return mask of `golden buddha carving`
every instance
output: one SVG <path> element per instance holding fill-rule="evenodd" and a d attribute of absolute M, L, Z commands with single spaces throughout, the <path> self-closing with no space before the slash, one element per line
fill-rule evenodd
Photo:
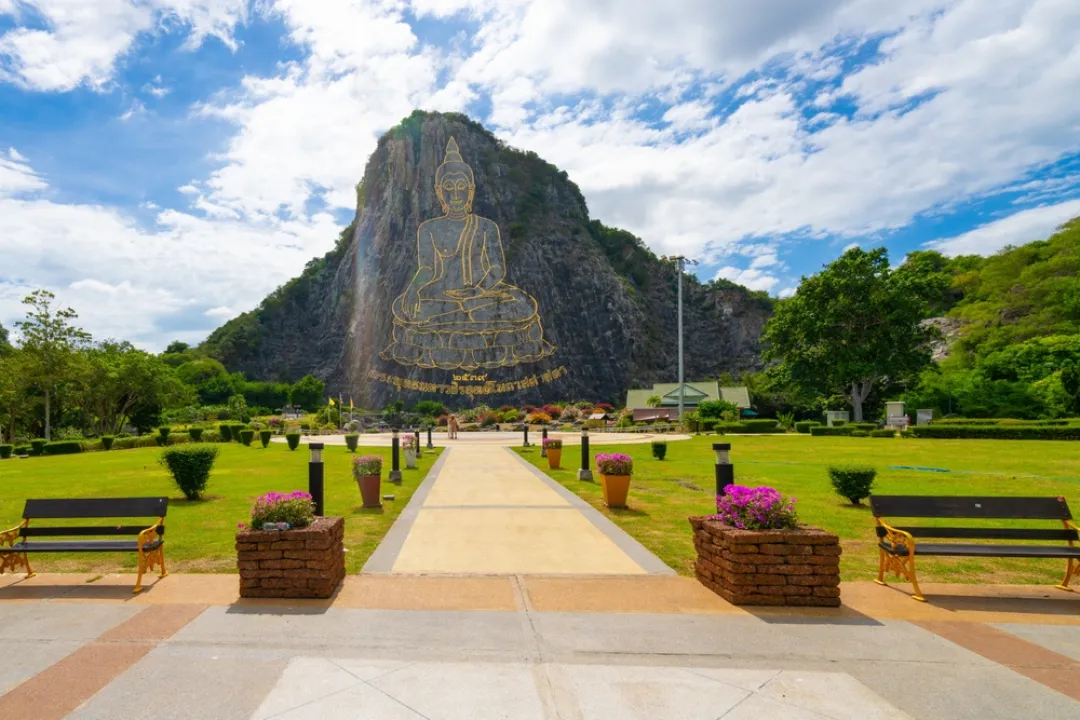
<path fill-rule="evenodd" d="M 522 290 L 505 282 L 506 264 L 499 228 L 494 221 L 472 213 L 476 181 L 471 167 L 462 159 L 456 142 L 452 137 L 447 144 L 444 161 L 436 171 L 436 193 L 444 215 L 424 221 L 417 231 L 418 269 L 405 292 L 393 302 L 393 340 L 380 357 L 407 365 L 448 370 L 505 367 L 539 360 L 554 354 L 555 348 L 545 341 L 535 299 Z"/>

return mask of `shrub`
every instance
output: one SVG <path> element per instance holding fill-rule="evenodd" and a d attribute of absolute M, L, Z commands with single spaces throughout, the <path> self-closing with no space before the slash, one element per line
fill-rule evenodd
<path fill-rule="evenodd" d="M 357 449 L 359 437 L 359 434 L 355 433 L 351 433 L 346 435 L 345 436 L 345 441 L 349 452 L 355 453 Z"/>
<path fill-rule="evenodd" d="M 577 419 L 580 415 L 580 410 L 572 405 L 569 405 L 563 409 L 560 415 L 560 420 L 567 422 L 571 422 Z"/>
<path fill-rule="evenodd" d="M 188 434 L 192 442 L 201 442 L 203 435 L 203 429 L 201 428 L 193 427 L 188 429 Z"/>
<path fill-rule="evenodd" d="M 73 454 L 78 453 L 82 451 L 82 445 L 80 441 L 56 441 L 47 443 L 43 449 L 43 454 L 48 455 Z"/>
<path fill-rule="evenodd" d="M 870 432 L 870 437 L 881 438 L 892 438 L 896 436 L 896 431 L 892 429 L 886 428 L 877 429 Z"/>
<path fill-rule="evenodd" d="M 778 421 L 774 419 L 753 419 L 742 421 L 742 425 L 746 428 L 748 432 L 756 433 L 761 432 L 773 432 L 778 429 Z"/>
<path fill-rule="evenodd" d="M 876 468 L 864 466 L 828 466 L 828 473 L 833 486 L 838 495 L 847 499 L 854 505 L 860 505 L 862 500 L 870 495 L 873 482 L 876 476 Z"/>
<path fill-rule="evenodd" d="M 289 449 L 295 451 L 299 444 L 301 436 L 299 433 L 287 433 L 286 438 Z"/>
<path fill-rule="evenodd" d="M 256 530 L 262 529 L 265 523 L 286 523 L 292 528 L 301 528 L 306 527 L 314 521 L 314 507 L 311 494 L 300 491 L 295 491 L 287 494 L 274 492 L 267 493 L 256 500 L 251 509 L 251 529 Z"/>
<path fill-rule="evenodd" d="M 254 438 L 254 431 L 249 429 L 243 429 L 239 431 L 240 442 L 245 446 L 250 446 Z"/>
<path fill-rule="evenodd" d="M 112 449 L 115 439 L 113 436 L 102 436 L 100 439 L 101 446 L 106 452 Z"/>
<path fill-rule="evenodd" d="M 32 450 L 31 446 L 27 444 L 19 445 L 14 448 L 13 454 L 17 456 L 25 456 L 30 454 Z"/>
<path fill-rule="evenodd" d="M 248 428 L 244 423 L 233 423 L 230 427 L 232 440 L 242 444 L 243 441 L 242 432 Z"/>
<path fill-rule="evenodd" d="M 652 441 L 651 446 L 653 457 L 658 460 L 665 460 L 667 449 L 667 441 Z"/>
<path fill-rule="evenodd" d="M 478 417 L 478 421 L 482 427 L 491 427 L 497 423 L 497 416 L 493 413 L 488 412 L 483 414 L 482 416 Z"/>
<path fill-rule="evenodd" d="M 853 432 L 852 428 L 843 426 L 837 427 L 818 426 L 810 428 L 810 434 L 813 436 L 848 436 Z"/>
<path fill-rule="evenodd" d="M 852 429 L 849 435 L 852 437 L 869 437 L 870 435 L 869 431 L 857 429 Z"/>
<path fill-rule="evenodd" d="M 843 427 L 847 425 L 847 421 L 838 419 L 833 421 L 833 427 Z"/>
<path fill-rule="evenodd" d="M 812 427 L 820 427 L 822 423 L 815 421 L 801 421 L 793 423 L 797 432 L 803 434 L 809 434 Z"/>
<path fill-rule="evenodd" d="M 722 400 L 707 400 L 699 403 L 697 407 L 697 412 L 701 418 L 720 418 L 725 411 L 738 411 L 737 406 L 730 402 Z"/>
<path fill-rule="evenodd" d="M 862 430 L 868 432 L 878 429 L 877 423 L 861 422 L 857 423 L 851 423 L 845 426 L 850 427 L 856 430 Z"/>
<path fill-rule="evenodd" d="M 718 520 L 738 529 L 755 530 L 773 529 L 777 530 L 797 528 L 797 514 L 794 506 L 795 500 L 786 498 L 778 491 L 769 487 L 750 488 L 732 484 L 724 487 L 724 494 L 716 498 L 717 514 L 709 519 Z"/>
<path fill-rule="evenodd" d="M 552 420 L 551 416 L 541 411 L 537 411 L 527 415 L 527 424 L 549 424 Z"/>
<path fill-rule="evenodd" d="M 932 420 L 932 425 L 978 425 L 978 426 L 1003 424 L 1008 425 L 1058 425 L 1062 426 L 1070 424 L 1070 419 L 1027 420 L 1006 418 L 942 418 Z"/>
<path fill-rule="evenodd" d="M 163 439 L 166 443 L 171 432 L 171 427 L 167 426 L 162 426 L 157 429 L 159 434 Z"/>
<path fill-rule="evenodd" d="M 1003 439 L 1026 440 L 1080 440 L 1080 426 L 1076 426 L 1010 425 L 971 426 L 959 425 L 940 425 L 935 424 L 927 426 L 915 426 L 908 429 L 917 438 L 960 439 Z"/>
<path fill-rule="evenodd" d="M 136 437 L 129 436 L 125 437 L 117 437 L 112 445 L 113 449 L 121 450 L 159 446 L 159 436 L 144 435 Z"/>
<path fill-rule="evenodd" d="M 10 444 L 0 444 L 0 459 L 8 459 L 13 455 L 14 445 Z"/>
<path fill-rule="evenodd" d="M 506 423 L 514 423 L 518 422 L 521 416 L 519 411 L 515 408 L 511 408 L 504 411 L 500 411 L 499 417 L 501 422 Z"/>
<path fill-rule="evenodd" d="M 267 448 L 271 440 L 273 434 L 271 430 L 259 430 L 259 436 L 261 444 L 264 449 Z"/>
<path fill-rule="evenodd" d="M 188 500 L 198 500 L 206 488 L 210 473 L 218 454 L 218 447 L 206 445 L 192 447 L 169 448 L 162 453 L 159 462 L 168 469 L 177 485 Z"/>
<path fill-rule="evenodd" d="M 42 438 L 39 438 L 30 440 L 31 451 L 30 455 L 39 456 L 42 454 L 44 446 L 46 445 L 48 441 Z"/>
<path fill-rule="evenodd" d="M 544 449 L 552 449 L 561 450 L 563 446 L 563 442 L 562 439 L 556 438 L 545 438 L 542 442 Z"/>
<path fill-rule="evenodd" d="M 787 412 L 785 413 L 778 413 L 777 417 L 779 425 L 782 429 L 788 430 L 792 428 L 794 424 L 794 419 L 795 415 L 794 412 Z"/>
<path fill-rule="evenodd" d="M 633 427 L 635 424 L 632 415 L 628 414 L 623 414 L 625 415 L 621 415 L 616 423 L 616 427 L 620 428 Z"/>
<path fill-rule="evenodd" d="M 375 455 L 356 457 L 353 462 L 353 476 L 358 480 L 364 477 L 381 475 L 383 461 L 381 456 Z"/>
<path fill-rule="evenodd" d="M 601 453 L 596 455 L 596 462 L 598 470 L 601 474 L 608 475 L 631 475 L 633 470 L 633 459 L 628 455 L 620 453 Z"/>
<path fill-rule="evenodd" d="M 232 439 L 232 428 L 231 424 L 223 423 L 219 425 L 219 431 L 221 439 L 221 442 L 230 442 Z"/>

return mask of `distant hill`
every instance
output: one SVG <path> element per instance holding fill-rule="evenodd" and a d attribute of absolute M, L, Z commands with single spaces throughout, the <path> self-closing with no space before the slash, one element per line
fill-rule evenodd
<path fill-rule="evenodd" d="M 450 388 L 463 373 L 484 378 L 492 392 L 457 404 L 533 402 L 558 398 L 621 401 L 627 388 L 674 380 L 677 354 L 676 273 L 673 263 L 654 255 L 639 238 L 591 219 L 583 196 L 567 175 L 535 154 L 509 148 L 479 124 L 462 115 L 416 112 L 381 138 L 358 186 L 358 215 L 328 255 L 311 261 L 302 274 L 271 293 L 257 308 L 226 323 L 207 338 L 200 350 L 254 380 L 294 381 L 309 372 L 326 381 L 330 392 L 350 395 L 369 408 L 399 397 L 409 402 L 432 397 L 455 405 Z M 475 177 L 474 215 L 498 228 L 505 261 L 496 261 L 502 305 L 482 308 L 467 317 L 466 333 L 410 324 L 390 309 L 404 296 L 430 248 L 417 241 L 419 224 L 445 215 L 434 189 L 436 174 L 451 156 L 467 163 Z M 773 305 L 768 296 L 724 281 L 703 285 L 690 275 L 684 279 L 687 377 L 699 379 L 760 368 L 759 337 Z M 458 267 L 460 248 L 474 241 L 462 239 L 456 249 L 445 245 L 439 272 Z M 475 251 L 475 266 L 489 267 L 498 252 L 496 243 Z M 466 298 L 459 305 L 470 313 L 479 302 Z M 543 325 L 528 320 L 532 306 Z"/>

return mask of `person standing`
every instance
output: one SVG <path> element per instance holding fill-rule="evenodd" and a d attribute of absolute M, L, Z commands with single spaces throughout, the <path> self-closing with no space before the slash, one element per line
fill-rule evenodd
<path fill-rule="evenodd" d="M 448 418 L 448 439 L 457 439 L 457 434 L 458 426 L 457 419 L 455 414 L 451 414 Z"/>

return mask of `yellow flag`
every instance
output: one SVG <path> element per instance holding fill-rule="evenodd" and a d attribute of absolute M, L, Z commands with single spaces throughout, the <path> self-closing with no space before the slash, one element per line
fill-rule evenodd
<path fill-rule="evenodd" d="M 350 406 L 349 404 L 350 409 L 353 409 L 354 407 L 353 400 L 351 396 L 350 397 Z"/>
<path fill-rule="evenodd" d="M 333 398 L 332 397 L 328 399 L 328 403 L 330 407 L 333 407 L 335 404 L 335 402 Z"/>

